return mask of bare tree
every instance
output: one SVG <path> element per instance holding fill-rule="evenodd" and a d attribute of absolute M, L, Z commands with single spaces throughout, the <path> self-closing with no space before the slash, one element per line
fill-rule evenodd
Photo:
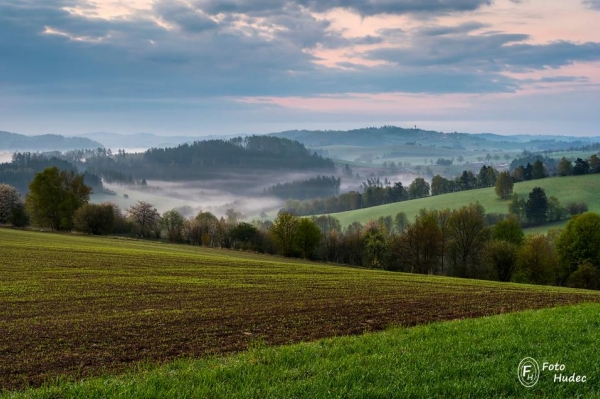
<path fill-rule="evenodd" d="M 149 236 L 153 233 L 155 233 L 160 224 L 160 215 L 153 205 L 144 201 L 139 201 L 136 205 L 131 206 L 127 211 L 129 217 L 137 228 L 141 236 Z"/>

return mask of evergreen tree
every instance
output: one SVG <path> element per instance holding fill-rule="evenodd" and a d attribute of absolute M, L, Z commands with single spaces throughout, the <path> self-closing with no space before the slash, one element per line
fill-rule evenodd
<path fill-rule="evenodd" d="M 544 190 L 539 187 L 535 187 L 530 193 L 527 201 L 525 210 L 528 221 L 533 224 L 536 225 L 544 223 L 547 219 L 548 207 L 548 199 Z"/>
<path fill-rule="evenodd" d="M 590 169 L 588 162 L 578 157 L 573 168 L 573 175 L 581 175 L 588 174 Z"/>
<path fill-rule="evenodd" d="M 532 170 L 532 179 L 541 179 L 547 177 L 547 174 L 544 166 L 541 160 L 540 161 L 539 159 L 534 162 Z"/>

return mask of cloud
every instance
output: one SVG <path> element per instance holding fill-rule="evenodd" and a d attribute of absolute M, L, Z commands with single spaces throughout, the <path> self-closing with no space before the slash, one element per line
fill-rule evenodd
<path fill-rule="evenodd" d="M 599 10 L 600 10 L 600 0 L 583 0 L 583 4 L 592 9 Z"/>
<path fill-rule="evenodd" d="M 338 8 L 345 9 L 359 14 L 363 16 L 371 16 L 384 14 L 397 15 L 415 13 L 444 14 L 458 12 L 472 11 L 492 4 L 492 0 L 421 0 L 417 1 L 411 0 L 370 0 L 366 1 L 358 0 L 298 0 L 294 1 L 260 0 L 256 1 L 246 0 L 202 0 L 197 3 L 200 8 L 213 15 L 221 13 L 232 13 L 259 14 L 270 13 L 274 10 L 283 10 L 292 5 L 299 5 L 312 11 L 323 12 Z"/>
<path fill-rule="evenodd" d="M 179 2 L 170 2 L 162 1 L 155 4 L 155 11 L 168 23 L 174 23 L 184 30 L 197 33 L 215 29 L 219 26 L 216 21 L 200 11 L 187 6 L 183 3 Z"/>
<path fill-rule="evenodd" d="M 484 6 L 488 6 L 492 4 L 492 0 L 423 0 L 419 1 L 405 0 L 398 0 L 394 1 L 386 0 L 376 0 L 366 1 L 354 0 L 346 1 L 344 0 L 324 1 L 311 0 L 306 2 L 316 9 L 322 11 L 328 7 L 339 7 L 355 11 L 364 16 L 369 16 L 383 14 L 397 14 L 420 13 L 442 14 L 458 12 L 473 11 Z"/>
<path fill-rule="evenodd" d="M 474 35 L 463 33 L 471 28 L 460 26 L 451 28 L 438 27 L 421 29 L 412 39 L 410 46 L 396 47 L 389 47 L 368 51 L 367 58 L 374 60 L 384 60 L 398 65 L 435 68 L 452 67 L 459 67 L 464 70 L 496 72 L 517 72 L 525 70 L 541 70 L 547 68 L 557 68 L 579 62 L 600 61 L 600 43 L 591 42 L 579 44 L 565 41 L 558 41 L 545 44 L 532 44 L 522 43 L 529 39 L 529 35 L 521 34 L 493 33 Z"/>
<path fill-rule="evenodd" d="M 6 93 L 55 97 L 140 99 L 233 97 L 240 96 L 314 96 L 347 93 L 481 93 L 517 91 L 525 82 L 505 75 L 506 72 L 555 68 L 574 63 L 599 60 L 599 43 L 552 42 L 545 44 L 528 44 L 529 35 L 496 32 L 476 33 L 489 26 L 474 20 L 454 26 L 431 25 L 410 29 L 383 27 L 374 34 L 349 38 L 329 20 L 317 16 L 311 11 L 341 7 L 368 14 L 436 11 L 442 13 L 486 6 L 487 1 L 455 0 L 342 2 L 338 1 L 210 1 L 186 2 L 158 1 L 146 12 L 114 19 L 90 18 L 67 11 L 69 7 L 82 6 L 79 2 L 66 0 L 30 1 L 0 1 L 0 54 L 4 55 L 0 68 L 0 84 Z M 352 56 L 353 61 L 343 60 L 322 67 L 316 54 L 322 49 L 332 49 Z M 378 61 L 379 65 L 368 66 L 359 59 Z"/>
<path fill-rule="evenodd" d="M 417 33 L 421 35 L 428 36 L 439 36 L 457 34 L 462 34 L 467 33 L 484 28 L 489 27 L 489 24 L 484 24 L 479 22 L 473 21 L 468 22 L 455 26 L 427 26 L 417 29 Z"/>

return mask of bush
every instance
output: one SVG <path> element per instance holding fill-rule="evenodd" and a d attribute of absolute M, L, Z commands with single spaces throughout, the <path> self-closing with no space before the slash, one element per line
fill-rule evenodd
<path fill-rule="evenodd" d="M 566 205 L 566 208 L 569 214 L 573 216 L 576 215 L 582 214 L 588 212 L 588 207 L 586 203 L 582 202 L 571 202 Z"/>
<path fill-rule="evenodd" d="M 109 234 L 113 232 L 115 217 L 115 212 L 114 205 L 110 203 L 105 203 L 101 204 L 85 204 L 74 213 L 74 226 L 77 231 L 89 234 L 98 235 Z"/>
<path fill-rule="evenodd" d="M 556 241 L 556 249 L 560 259 L 561 266 L 559 275 L 560 281 L 564 284 L 570 275 L 577 270 L 580 265 L 588 263 L 596 267 L 600 267 L 600 215 L 589 212 L 589 213 L 574 216 L 567 224 Z"/>
<path fill-rule="evenodd" d="M 509 216 L 508 214 L 496 213 L 489 213 L 485 215 L 485 221 L 488 226 L 493 226 L 507 219 Z"/>
<path fill-rule="evenodd" d="M 11 209 L 7 221 L 9 223 L 14 227 L 23 228 L 29 226 L 30 222 L 30 218 L 26 210 L 25 204 L 21 202 L 17 202 Z"/>
<path fill-rule="evenodd" d="M 572 273 L 569 277 L 567 281 L 567 285 L 572 288 L 578 288 L 596 290 L 600 289 L 600 274 L 596 268 L 592 264 L 586 263 L 579 266 L 577 270 Z"/>
<path fill-rule="evenodd" d="M 517 257 L 516 268 L 512 278 L 514 282 L 548 285 L 554 282 L 557 265 L 557 259 L 554 250 L 545 236 L 541 235 L 535 235 L 527 237 L 518 252 Z"/>

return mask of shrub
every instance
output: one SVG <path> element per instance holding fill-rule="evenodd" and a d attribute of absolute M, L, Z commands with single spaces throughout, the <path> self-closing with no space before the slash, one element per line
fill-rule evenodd
<path fill-rule="evenodd" d="M 588 207 L 586 203 L 582 202 L 571 202 L 566 205 L 566 208 L 569 214 L 573 216 L 585 213 L 588 211 Z"/>
<path fill-rule="evenodd" d="M 567 281 L 567 286 L 574 288 L 579 288 L 596 290 L 600 289 L 600 274 L 597 268 L 592 265 L 588 263 L 586 263 L 579 266 L 577 270 L 572 273 L 569 277 Z"/>

